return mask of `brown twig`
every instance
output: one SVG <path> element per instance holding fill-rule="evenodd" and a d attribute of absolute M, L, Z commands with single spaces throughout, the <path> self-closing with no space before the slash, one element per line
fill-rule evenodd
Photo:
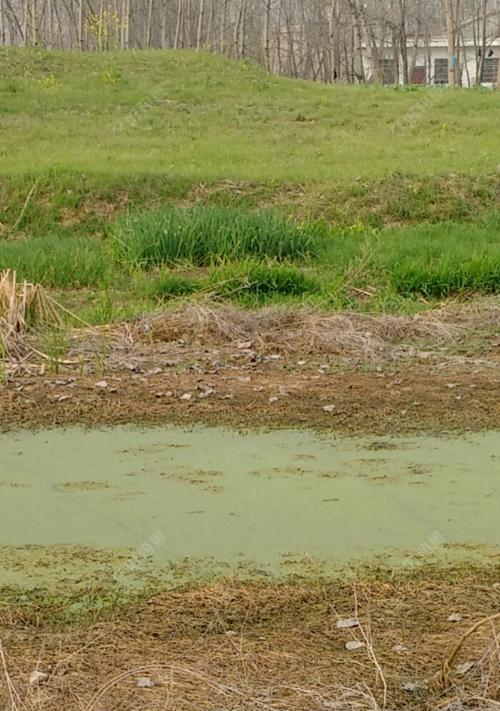
<path fill-rule="evenodd" d="M 477 622 L 465 632 L 456 644 L 451 653 L 443 662 L 442 669 L 438 678 L 438 682 L 441 687 L 445 689 L 449 687 L 449 676 L 451 671 L 451 667 L 458 654 L 466 640 L 481 627 L 486 624 L 491 623 L 500 618 L 500 613 L 495 614 L 482 619 Z"/>

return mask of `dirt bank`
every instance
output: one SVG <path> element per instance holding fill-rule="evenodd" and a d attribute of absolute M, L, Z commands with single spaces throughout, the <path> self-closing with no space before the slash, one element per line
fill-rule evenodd
<path fill-rule="evenodd" d="M 65 343 L 64 351 L 47 352 L 47 342 L 35 334 L 23 335 L 13 348 L 14 357 L 3 366 L 4 382 L 0 387 L 1 426 L 5 429 L 15 427 L 61 426 L 66 424 L 171 423 L 200 423 L 265 427 L 302 426 L 350 432 L 397 433 L 425 431 L 496 429 L 500 421 L 500 304 L 493 298 L 457 307 L 451 306 L 414 316 L 376 316 L 315 312 L 307 309 L 271 308 L 252 311 L 214 304 L 188 304 L 117 326 L 76 330 L 56 337 Z"/>
<path fill-rule="evenodd" d="M 500 378 L 497 370 L 483 369 L 465 370 L 455 367 L 442 370 L 424 363 L 372 372 L 348 371 L 336 372 L 318 371 L 317 363 L 305 370 L 287 362 L 267 363 L 255 367 L 224 365 L 215 373 L 197 360 L 188 359 L 184 370 L 136 375 L 110 372 L 101 377 L 83 377 L 70 373 L 15 378 L 0 391 L 1 424 L 3 428 L 60 426 L 81 423 L 88 425 L 128 423 L 152 424 L 173 423 L 201 423 L 259 427 L 304 426 L 348 432 L 399 433 L 495 429 L 500 422 Z"/>

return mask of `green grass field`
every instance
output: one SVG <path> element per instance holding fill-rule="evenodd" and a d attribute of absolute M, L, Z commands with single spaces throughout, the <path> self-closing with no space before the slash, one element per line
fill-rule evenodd
<path fill-rule="evenodd" d="M 39 50 L 16 50 L 0 49 L 0 171 L 3 175 L 44 172 L 50 169 L 112 174 L 141 173 L 208 181 L 224 179 L 258 181 L 343 181 L 379 177 L 395 172 L 418 175 L 455 172 L 477 175 L 495 171 L 500 161 L 498 130 L 500 123 L 500 93 L 483 90 L 449 92 L 429 89 L 402 90 L 376 87 L 332 87 L 267 75 L 257 66 L 203 53 L 187 52 L 143 52 L 67 55 Z"/>
<path fill-rule="evenodd" d="M 20 276 L 46 285 L 91 321 L 100 322 L 155 307 L 169 299 L 208 295 L 252 306 L 277 301 L 314 304 L 322 308 L 356 308 L 379 311 L 417 310 L 449 296 L 500 292 L 500 92 L 483 90 L 399 89 L 369 86 L 332 87 L 267 75 L 255 65 L 203 53 L 162 51 L 71 55 L 49 51 L 0 48 L 0 269 L 15 268 Z"/>

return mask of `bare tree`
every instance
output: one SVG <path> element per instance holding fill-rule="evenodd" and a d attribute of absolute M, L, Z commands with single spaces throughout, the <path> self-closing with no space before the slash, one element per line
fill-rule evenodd
<path fill-rule="evenodd" d="M 399 81 L 404 84 L 412 81 L 418 64 L 420 78 L 424 68 L 427 78 L 433 75 L 432 38 L 447 33 L 449 54 L 448 70 L 450 87 L 460 85 L 463 67 L 467 73 L 471 60 L 471 51 L 475 52 L 472 62 L 478 82 L 482 79 L 495 31 L 500 31 L 500 0 L 386 0 L 0 0 L 0 43 L 84 51 L 103 50 L 117 45 L 122 49 L 153 47 L 181 49 L 206 47 L 239 58 L 250 58 L 263 64 L 267 71 L 326 82 Z"/>

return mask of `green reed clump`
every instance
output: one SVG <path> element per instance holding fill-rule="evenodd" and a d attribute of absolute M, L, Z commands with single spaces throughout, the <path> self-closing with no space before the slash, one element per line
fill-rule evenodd
<path fill-rule="evenodd" d="M 163 270 L 150 282 L 146 282 L 146 295 L 162 298 L 190 296 L 204 287 L 202 279 L 184 276 L 168 270 Z"/>
<path fill-rule="evenodd" d="M 111 274 L 111 260 L 107 253 L 103 243 L 90 238 L 52 237 L 42 237 L 26 240 L 0 241 L 0 270 L 11 269 L 17 272 L 18 278 L 56 288 L 77 288 L 103 285 Z"/>
<path fill-rule="evenodd" d="M 224 260 L 233 260 L 254 257 L 259 259 L 290 260 L 303 260 L 316 254 L 317 241 L 324 231 L 324 227 L 318 223 L 302 225 L 264 210 L 253 212 L 227 207 L 198 207 L 190 209 L 174 208 L 129 216 L 118 222 L 114 232 L 113 241 L 115 253 L 119 261 L 129 266 L 147 268 L 164 265 L 172 266 L 184 263 L 196 266 L 209 266 Z"/>
<path fill-rule="evenodd" d="M 438 298 L 469 292 L 500 293 L 500 239 L 498 217 L 494 215 L 489 220 L 473 225 L 449 223 L 420 226 L 384 233 L 375 259 L 380 269 L 389 275 L 389 281 L 396 292 L 405 296 L 416 294 Z"/>
<path fill-rule="evenodd" d="M 409 296 L 413 294 L 421 294 L 428 297 L 440 298 L 462 293 L 473 292 L 494 293 L 500 292 L 500 258 L 496 258 L 486 255 L 480 255 L 462 262 L 455 259 L 450 259 L 432 264 L 402 264 L 391 273 L 391 282 L 397 292 L 405 296 Z"/>
<path fill-rule="evenodd" d="M 332 281 L 349 288 L 373 289 L 377 291 L 391 289 L 393 293 L 404 297 L 418 295 L 433 298 L 440 298 L 456 294 L 473 292 L 492 293 L 500 292 L 500 222 L 498 212 L 475 223 L 439 223 L 381 230 L 371 230 L 362 226 L 355 230 L 333 230 L 323 245 L 323 252 L 318 261 L 328 272 Z"/>
<path fill-rule="evenodd" d="M 253 260 L 247 260 L 242 262 L 229 263 L 212 269 L 207 281 L 211 288 L 212 293 L 224 297 L 237 298 L 251 296 L 260 299 L 266 299 L 275 295 L 288 296 L 300 296 L 319 293 L 321 287 L 315 278 L 294 266 L 288 264 L 264 263 Z"/>

